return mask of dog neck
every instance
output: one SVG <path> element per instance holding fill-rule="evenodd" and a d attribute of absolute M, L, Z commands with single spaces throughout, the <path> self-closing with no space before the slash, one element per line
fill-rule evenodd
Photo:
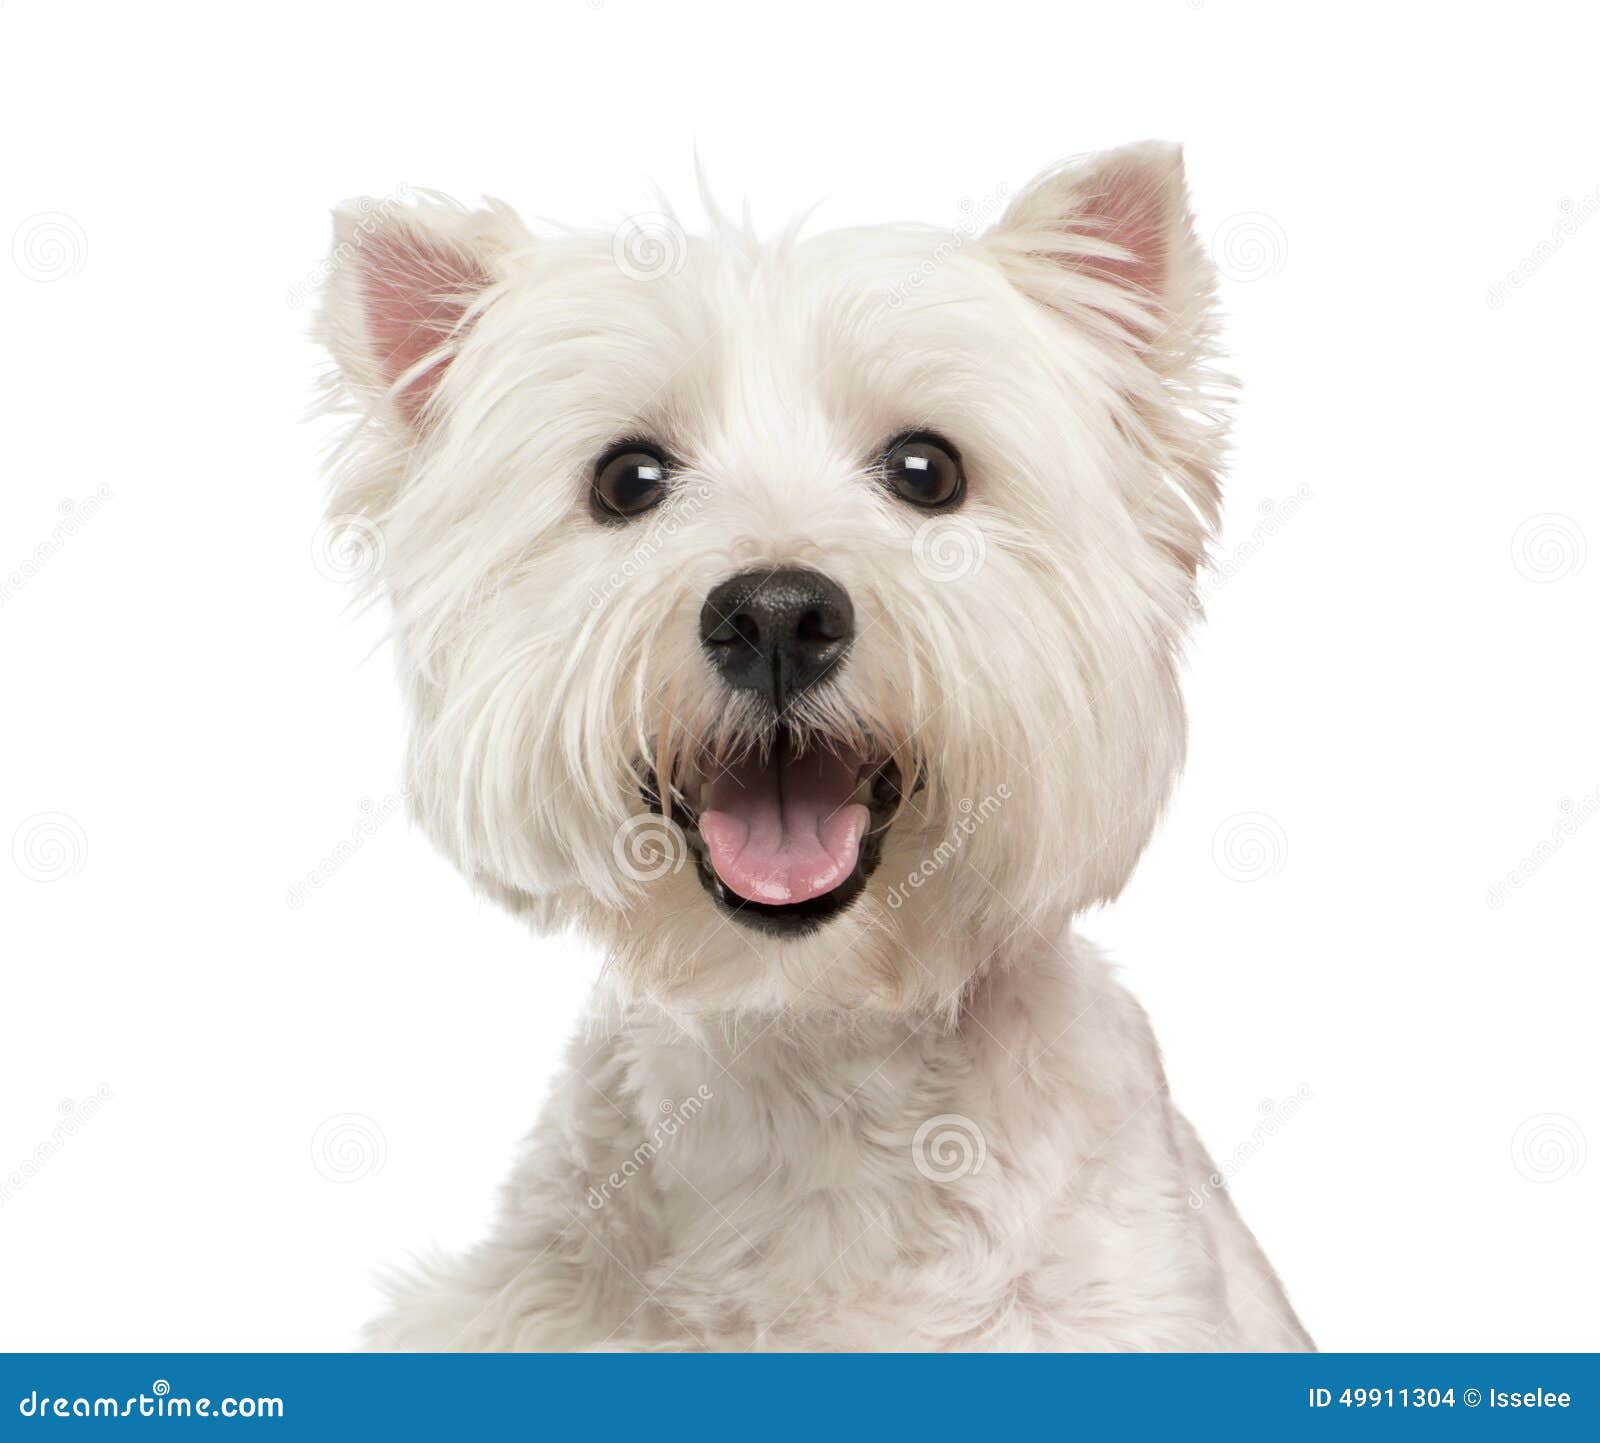
<path fill-rule="evenodd" d="M 980 952 L 977 938 L 949 938 L 943 956 L 923 953 L 897 972 L 924 982 L 903 1005 L 842 1005 L 815 994 L 774 1007 L 687 1007 L 678 998 L 642 996 L 627 986 L 602 985 L 596 1024 L 607 1034 L 627 1038 L 635 1057 L 647 1066 L 659 1062 L 680 1089 L 697 1072 L 732 1087 L 764 1087 L 770 1079 L 804 1078 L 818 1089 L 817 1100 L 823 1109 L 847 1099 L 855 1083 L 901 1059 L 925 1068 L 983 1050 L 1024 1051 L 1041 1040 L 1029 1036 L 1035 1025 L 1048 1032 L 1053 1018 L 1080 1016 L 1106 985 L 1106 969 L 1099 956 L 1063 928 L 1054 939 L 1031 928 L 1000 947 Z M 943 990 L 928 984 L 948 976 L 962 979 Z"/>

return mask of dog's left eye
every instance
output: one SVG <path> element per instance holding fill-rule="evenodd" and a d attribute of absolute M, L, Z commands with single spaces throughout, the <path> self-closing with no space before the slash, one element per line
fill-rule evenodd
<path fill-rule="evenodd" d="M 965 478 L 959 455 L 951 444 L 942 437 L 923 431 L 900 437 L 886 451 L 882 464 L 885 479 L 898 495 L 916 505 L 930 508 L 951 506 L 959 502 L 965 491 Z"/>
<path fill-rule="evenodd" d="M 649 510 L 665 498 L 671 469 L 665 457 L 650 446 L 636 442 L 629 442 L 604 454 L 596 464 L 591 490 L 592 499 L 598 512 L 606 518 L 628 518 Z"/>

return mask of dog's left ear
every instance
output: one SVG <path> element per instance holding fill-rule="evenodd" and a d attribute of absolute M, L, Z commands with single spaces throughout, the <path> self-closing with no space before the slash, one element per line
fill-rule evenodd
<path fill-rule="evenodd" d="M 1212 297 L 1210 267 L 1195 237 L 1188 201 L 1180 145 L 1150 140 L 1056 167 L 1029 184 L 985 239 L 1019 289 L 1047 306 L 1128 341 L 1155 360 L 1172 345 L 1185 352 L 1199 340 Z"/>
<path fill-rule="evenodd" d="M 346 389 L 367 413 L 397 421 L 407 432 L 418 433 L 426 426 L 429 404 L 473 321 L 505 275 L 508 261 L 532 242 L 511 210 L 497 203 L 473 212 L 442 197 L 430 196 L 412 204 L 366 199 L 346 204 L 334 212 L 335 237 L 321 321 L 322 336 L 337 361 Z"/>

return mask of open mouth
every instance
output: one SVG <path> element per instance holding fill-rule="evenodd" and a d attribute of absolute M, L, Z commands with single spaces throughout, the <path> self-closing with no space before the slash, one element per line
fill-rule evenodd
<path fill-rule="evenodd" d="M 782 731 L 768 747 L 750 749 L 728 760 L 707 759 L 702 774 L 676 781 L 671 812 L 689 837 L 701 881 L 718 906 L 741 922 L 772 934 L 790 937 L 807 933 L 850 906 L 880 860 L 883 841 L 901 800 L 901 773 L 892 758 L 867 756 L 798 739 Z M 640 790 L 654 812 L 663 810 L 653 773 Z"/>

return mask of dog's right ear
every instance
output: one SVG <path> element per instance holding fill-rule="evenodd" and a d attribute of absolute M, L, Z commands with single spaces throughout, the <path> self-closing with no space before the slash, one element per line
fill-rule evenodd
<path fill-rule="evenodd" d="M 1038 177 L 1019 195 L 986 239 L 1018 287 L 1035 300 L 1098 331 L 1110 320 L 1113 339 L 1131 341 L 1135 350 L 1161 369 L 1179 351 L 1178 365 L 1186 364 L 1194 347 L 1204 341 L 1212 302 L 1212 274 L 1194 233 L 1180 146 L 1151 140 L 1069 162 Z"/>
<path fill-rule="evenodd" d="M 532 242 L 528 233 L 510 209 L 492 201 L 484 210 L 472 211 L 432 194 L 414 205 L 368 198 L 348 203 L 334 211 L 335 234 L 320 329 L 352 397 L 371 415 L 390 417 L 417 433 L 427 426 L 429 407 L 461 340 L 505 276 L 505 262 Z"/>

